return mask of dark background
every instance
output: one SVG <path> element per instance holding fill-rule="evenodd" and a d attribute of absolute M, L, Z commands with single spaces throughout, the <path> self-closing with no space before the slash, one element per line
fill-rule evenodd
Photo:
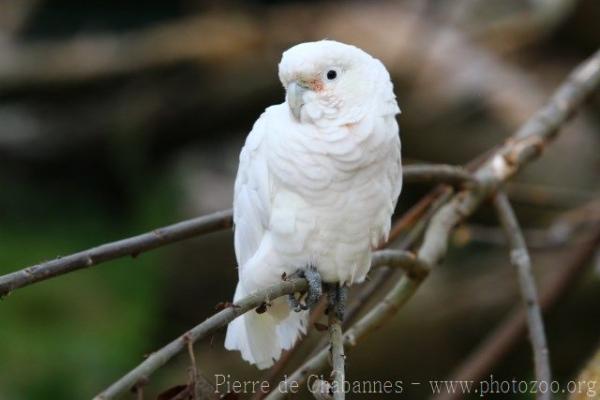
<path fill-rule="evenodd" d="M 199 1 L 104 1 L 0 0 L 0 274 L 42 261 L 230 206 L 239 150 L 253 122 L 265 107 L 284 100 L 276 69 L 281 52 L 297 42 L 327 38 L 353 43 L 382 60 L 391 71 L 402 113 L 399 117 L 405 162 L 465 163 L 505 139 L 542 104 L 575 64 L 591 54 L 600 43 L 600 4 L 597 0 L 489 1 L 480 0 L 371 2 Z M 213 313 L 215 304 L 231 298 L 236 280 L 231 232 L 221 232 L 170 246 L 130 259 L 118 260 L 17 291 L 0 302 L 0 399 L 88 399 L 141 361 L 142 357 Z M 445 378 L 518 300 L 517 283 L 490 207 L 486 206 L 453 236 L 450 256 L 394 321 L 359 346 L 348 359 L 348 379 L 423 381 Z M 599 219 L 600 159 L 600 99 L 597 94 L 546 153 L 507 187 L 528 236 L 534 245 L 533 258 L 540 283 L 544 282 L 571 259 L 572 250 Z M 562 382 L 573 379 L 597 346 L 600 331 L 599 260 L 546 318 L 554 375 Z M 223 332 L 197 345 L 199 366 L 206 376 L 227 372 L 238 379 L 257 379 L 262 375 L 234 354 L 223 350 Z M 531 352 L 525 340 L 493 371 L 498 378 L 532 379 Z M 186 379 L 187 357 L 180 357 L 153 376 L 146 398 Z M 398 209 L 398 216 L 428 190 L 424 185 L 405 186 Z M 429 393 L 424 387 L 407 387 L 406 398 L 427 398 Z"/>

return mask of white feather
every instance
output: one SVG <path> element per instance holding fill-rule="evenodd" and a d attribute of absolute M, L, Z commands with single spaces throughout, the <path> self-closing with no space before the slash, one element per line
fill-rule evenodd
<path fill-rule="evenodd" d="M 284 54 L 280 67 L 280 78 L 286 87 L 290 82 L 307 77 L 321 77 L 328 66 L 335 65 L 342 73 L 338 82 L 324 84 L 308 92 L 304 98 L 299 121 L 295 119 L 288 103 L 270 107 L 260 117 L 249 134 L 241 153 L 234 198 L 235 248 L 240 278 L 234 300 L 279 282 L 283 273 L 290 274 L 308 265 L 315 265 L 325 282 L 353 283 L 363 281 L 370 267 L 371 250 L 387 238 L 390 228 L 390 220 L 402 186 L 400 143 L 395 115 L 399 112 L 389 75 L 381 63 L 357 48 L 332 41 L 299 44 Z M 239 350 L 244 359 L 262 368 L 270 367 L 284 349 L 289 349 L 306 330 L 307 312 L 291 313 L 284 299 L 276 299 L 266 313 L 249 312 L 230 323 L 225 343 L 226 349 Z"/>

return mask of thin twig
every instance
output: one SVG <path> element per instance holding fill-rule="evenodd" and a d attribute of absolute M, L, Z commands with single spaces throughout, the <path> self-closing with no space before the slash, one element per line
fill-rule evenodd
<path fill-rule="evenodd" d="M 373 253 L 371 268 L 382 267 L 391 267 L 392 271 L 404 270 L 406 273 L 420 275 L 424 273 L 425 267 L 415 262 L 416 258 L 413 253 L 397 250 L 382 250 Z M 285 351 L 277 362 L 261 380 L 269 382 L 268 388 L 271 389 L 265 392 L 259 391 L 252 396 L 252 400 L 259 400 L 265 398 L 276 385 L 274 383 L 276 379 L 280 378 L 281 372 L 298 349 L 301 342 L 299 340 L 290 351 Z M 310 329 L 324 310 L 327 304 L 325 301 L 321 301 L 315 310 L 311 314 L 311 318 L 307 327 Z M 317 350 L 324 346 L 324 342 L 322 345 L 318 345 Z"/>
<path fill-rule="evenodd" d="M 482 201 L 506 180 L 519 171 L 522 166 L 539 155 L 547 142 L 555 136 L 559 128 L 574 112 L 600 81 L 600 50 L 588 60 L 576 69 L 558 90 L 547 105 L 539 111 L 518 131 L 514 137 L 498 150 L 494 156 L 477 170 L 476 174 L 479 184 L 458 193 L 433 216 L 418 254 L 421 263 L 430 266 L 435 266 L 442 260 L 446 253 L 450 233 L 456 224 L 474 212 Z M 357 322 L 344 336 L 344 344 L 351 347 L 356 345 L 358 339 L 367 335 L 378 328 L 398 310 L 416 291 L 425 275 L 413 277 L 405 275 L 372 310 Z M 96 398 L 97 400 L 111 398 L 132 386 L 136 381 L 154 371 L 183 348 L 184 344 L 179 338 L 154 354 L 132 371 Z M 220 312 L 189 332 L 195 340 L 238 316 L 267 300 L 263 293 L 262 298 L 257 294 L 250 296 L 248 302 L 241 302 L 226 315 Z M 322 351 L 309 360 L 293 374 L 291 380 L 304 381 L 308 374 L 323 367 L 327 351 Z M 300 280 L 296 288 L 285 287 L 291 282 L 284 282 L 271 288 L 269 299 L 293 292 L 306 290 L 306 280 Z M 267 398 L 277 398 L 282 393 L 278 391 L 270 394 Z M 242 312 L 242 303 L 246 306 Z"/>
<path fill-rule="evenodd" d="M 224 210 L 157 229 L 137 236 L 109 243 L 67 256 L 28 267 L 23 269 L 0 277 L 0 297 L 8 295 L 12 291 L 50 278 L 81 269 L 90 267 L 111 260 L 127 256 L 134 257 L 144 252 L 169 244 L 196 236 L 205 234 L 232 227 L 232 210 Z"/>
<path fill-rule="evenodd" d="M 446 203 L 453 193 L 453 188 L 443 185 L 439 185 L 424 197 L 397 221 L 392 228 L 390 234 L 388 241 L 382 248 L 393 243 L 408 226 L 414 225 L 400 243 L 397 247 L 403 250 L 407 250 L 413 246 L 422 235 L 430 219 L 441 206 Z M 373 280 L 360 292 L 346 314 L 345 325 L 352 323 L 354 319 L 361 311 L 382 285 L 386 282 L 397 282 L 402 276 L 402 274 L 392 270 L 386 270 L 377 273 Z M 476 157 L 467 164 L 464 170 L 471 174 L 495 153 L 498 147 L 494 147 Z M 316 348 L 317 351 L 322 345 Z"/>
<path fill-rule="evenodd" d="M 346 353 L 358 344 L 358 342 L 380 327 L 397 312 L 400 307 L 412 296 L 420 284 L 421 280 L 409 278 L 406 274 L 396 284 L 384 298 L 381 302 L 377 303 L 366 315 L 353 325 L 353 327 L 343 334 L 343 343 Z M 285 398 L 285 393 L 289 392 L 291 385 L 297 387 L 305 382 L 310 375 L 326 367 L 329 353 L 328 349 L 325 348 L 304 363 L 285 381 L 280 384 L 277 389 L 270 393 L 266 400 L 281 399 Z"/>
<path fill-rule="evenodd" d="M 190 358 L 190 384 L 192 388 L 192 400 L 196 400 L 198 391 L 198 366 L 196 363 L 196 356 L 194 353 L 194 343 L 186 336 L 187 342 L 188 355 Z"/>
<path fill-rule="evenodd" d="M 393 225 L 387 242 L 379 246 L 378 249 L 382 249 L 394 242 L 402 233 L 412 225 L 415 225 L 410 232 L 418 231 L 422 228 L 424 230 L 424 221 L 427 222 L 432 213 L 436 209 L 447 200 L 453 189 L 438 186 L 420 200 L 398 219 Z M 374 272 L 374 278 L 369 281 L 356 295 L 355 299 L 345 314 L 344 326 L 352 322 L 376 291 L 385 282 L 396 282 L 402 277 L 402 272 L 395 268 L 388 268 L 386 269 Z M 287 364 L 289 359 L 274 365 L 274 371 L 269 373 L 270 377 L 280 375 Z M 325 347 L 327 341 L 324 337 L 313 349 L 309 356 L 312 357 Z M 406 249 L 413 244 L 410 239 L 412 238 L 416 239 L 422 231 L 418 235 L 410 234 L 408 236 L 399 247 L 402 249 Z M 270 391 L 259 396 L 255 396 L 252 400 L 259 400 L 264 398 Z M 301 342 L 297 342 L 294 349 L 298 348 Z M 276 385 L 271 384 L 269 387 L 273 389 Z M 376 253 L 374 253 L 374 259 L 376 259 Z"/>
<path fill-rule="evenodd" d="M 414 183 L 423 182 L 431 182 L 451 184 L 459 184 L 470 183 L 475 184 L 476 182 L 472 175 L 463 167 L 443 164 L 420 164 L 416 165 L 407 165 L 403 166 L 403 177 L 406 182 Z"/>
<path fill-rule="evenodd" d="M 218 400 L 219 397 L 215 388 L 207 378 L 199 371 L 195 357 L 194 347 L 194 343 L 192 340 L 188 340 L 187 348 L 190 359 L 190 385 L 192 388 L 192 400 Z"/>
<path fill-rule="evenodd" d="M 310 313 L 309 322 L 307 326 L 307 335 L 303 338 L 297 341 L 290 350 L 283 351 L 280 357 L 268 371 L 260 380 L 263 382 L 269 382 L 265 389 L 262 388 L 252 395 L 251 400 L 260 400 L 267 396 L 281 378 L 282 372 L 292 358 L 299 350 L 305 338 L 311 334 L 312 329 L 327 307 L 326 299 L 323 297 L 314 309 Z"/>
<path fill-rule="evenodd" d="M 594 89 L 600 79 L 600 50 L 573 72 L 567 81 L 561 86 L 548 104 L 534 115 L 491 159 L 478 169 L 475 175 L 479 185 L 463 190 L 456 195 L 434 215 L 426 232 L 424 241 L 418 253 L 418 258 L 423 265 L 436 266 L 446 254 L 449 234 L 457 223 L 474 212 L 482 201 L 503 182 L 519 171 L 522 166 L 537 157 L 542 151 L 546 143 L 554 137 L 559 128 L 574 112 Z M 388 292 L 383 301 L 379 303 L 344 335 L 345 345 L 355 346 L 357 340 L 376 329 L 390 317 L 409 299 L 419 286 L 423 277 L 406 275 Z M 193 340 L 197 340 L 269 299 L 306 289 L 306 280 L 297 280 L 281 283 L 270 288 L 267 292 L 260 292 L 246 298 L 235 306 L 222 311 L 194 328 L 189 333 Z M 149 357 L 145 361 L 98 396 L 97 399 L 113 398 L 156 370 L 185 347 L 184 338 L 180 337 Z M 309 367 L 301 369 L 300 374 L 309 373 L 320 366 L 322 352 L 308 361 Z M 93 257 L 87 257 L 79 268 L 97 263 Z M 113 258 L 128 253 L 117 247 Z M 154 244 L 148 248 L 158 247 L 164 240 L 153 238 Z M 43 277 L 31 280 L 25 279 L 25 284 L 44 279 Z M 88 252 L 83 252 L 73 256 L 77 260 Z M 121 245 L 133 239 L 128 239 L 117 243 Z M 63 268 L 69 269 L 70 264 L 66 263 Z M 149 240 L 145 234 L 140 237 Z M 62 273 L 60 269 L 55 275 Z"/>
<path fill-rule="evenodd" d="M 188 353 L 190 360 L 190 365 L 191 381 L 193 386 L 194 392 L 195 394 L 197 390 L 197 382 L 198 372 L 197 365 L 194 352 L 194 344 L 192 340 L 188 336 L 186 337 L 187 341 L 187 347 Z"/>
<path fill-rule="evenodd" d="M 419 260 L 414 253 L 408 251 L 392 249 L 382 250 L 373 253 L 372 260 L 372 264 L 371 268 L 384 266 L 403 270 L 405 274 L 412 278 L 421 279 L 428 274 L 428 267 Z"/>
<path fill-rule="evenodd" d="M 584 231 L 588 231 L 598 225 L 600 221 L 600 196 L 598 198 L 562 213 L 546 228 L 528 229 L 522 231 L 529 249 L 542 249 L 564 247 L 577 241 L 578 239 L 577 233 Z M 461 226 L 461 234 L 459 234 L 461 244 L 467 241 L 475 241 L 493 245 L 506 246 L 507 243 L 506 236 L 502 228 L 487 226 L 470 224 Z M 509 191 L 507 190 L 508 195 L 512 202 L 514 203 Z"/>
<path fill-rule="evenodd" d="M 533 275 L 530 256 L 522 232 L 515 214 L 505 193 L 500 190 L 494 198 L 494 203 L 499 219 L 507 237 L 510 249 L 510 256 L 511 262 L 517 269 L 521 293 L 527 314 L 527 320 L 530 340 L 533 348 L 536 380 L 540 382 L 545 382 L 548 386 L 551 382 L 551 370 L 547 343 L 541 310 L 538 300 L 537 291 Z M 543 400 L 547 400 L 551 398 L 550 392 L 538 391 L 536 398 Z"/>
<path fill-rule="evenodd" d="M 380 245 L 378 249 L 384 248 L 399 237 L 405 231 L 420 221 L 430 206 L 440 195 L 444 188 L 439 185 L 422 198 L 397 220 L 391 228 L 389 238 L 387 242 Z"/>
<path fill-rule="evenodd" d="M 485 338 L 456 370 L 451 374 L 447 381 L 479 381 L 505 356 L 519 343 L 519 339 L 525 334 L 527 322 L 525 312 L 522 307 L 519 307 L 510 314 Z M 581 274 L 585 271 L 590 259 L 595 255 L 600 241 L 600 225 L 593 230 L 582 245 L 578 245 L 573 257 L 561 271 L 551 278 L 550 282 L 540 288 L 540 305 L 543 311 L 550 309 L 572 288 Z M 462 393 L 456 392 L 454 393 L 443 393 L 435 397 L 436 400 L 457 400 L 463 397 Z"/>
<path fill-rule="evenodd" d="M 344 324 L 346 325 L 354 321 L 354 320 L 363 307 L 374 294 L 385 282 L 392 281 L 397 281 L 402 276 L 397 270 L 397 265 L 387 265 L 383 264 L 384 266 L 393 267 L 385 271 L 377 272 L 379 274 L 369 283 L 367 287 L 356 296 L 353 303 L 346 313 Z M 450 197 L 452 193 L 452 188 L 446 188 L 442 191 L 435 194 L 440 197 L 433 198 L 428 206 L 424 208 L 420 217 L 414 226 L 399 246 L 402 249 L 407 249 L 415 244 L 417 240 L 423 233 L 430 218 Z M 377 257 L 375 252 L 373 258 Z"/>
<path fill-rule="evenodd" d="M 262 304 L 276 298 L 293 293 L 307 291 L 307 281 L 302 278 L 296 278 L 279 283 L 250 295 L 222 310 L 168 344 L 148 357 L 139 365 L 104 391 L 95 397 L 95 400 L 102 400 L 113 399 L 135 385 L 139 381 L 147 378 L 174 356 L 186 348 L 188 343 L 196 341 L 213 333 L 224 326 L 237 317 L 256 308 Z"/>
<path fill-rule="evenodd" d="M 67 256 L 34 265 L 15 272 L 0 276 L 0 297 L 6 296 L 14 290 L 54 277 L 81 269 L 97 265 L 104 262 L 127 256 L 135 256 L 147 251 L 179 241 L 185 240 L 193 237 L 232 227 L 232 209 L 217 212 L 164 227 L 133 237 L 102 245 Z M 405 182 L 444 182 L 455 183 L 472 181 L 470 175 L 458 167 L 447 165 L 409 165 L 404 169 L 406 175 Z"/>
<path fill-rule="evenodd" d="M 554 137 L 563 123 L 567 121 L 581 104 L 592 92 L 600 81 L 600 50 L 575 69 L 564 83 L 558 89 L 545 107 L 540 110 L 518 130 L 515 135 L 496 151 L 494 155 L 475 172 L 479 184 L 458 193 L 434 215 L 425 234 L 424 240 L 418 252 L 418 258 L 426 265 L 433 267 L 443 260 L 447 250 L 450 233 L 458 223 L 475 211 L 484 199 L 497 190 L 502 183 L 514 175 L 526 164 L 541 154 L 546 143 Z M 422 281 L 404 276 L 373 309 L 344 334 L 345 346 L 355 346 L 356 342 L 381 325 L 403 305 L 415 292 Z M 282 386 L 292 382 L 299 385 L 305 381 L 308 375 L 323 368 L 326 361 L 326 351 L 323 350 L 299 367 Z M 274 391 L 266 399 L 281 399 L 282 391 Z"/>
<path fill-rule="evenodd" d="M 112 399 L 132 387 L 142 379 L 146 379 L 157 369 L 192 343 L 214 332 L 218 329 L 226 325 L 236 317 L 254 309 L 264 303 L 287 294 L 306 291 L 307 283 L 305 279 L 294 279 L 285 281 L 248 296 L 214 315 L 159 350 L 153 353 L 137 367 L 96 397 L 96 400 Z M 406 254 L 406 252 L 396 251 L 387 252 L 380 257 L 375 253 L 373 267 L 382 266 L 384 262 L 399 268 L 404 268 L 408 274 L 416 276 L 424 276 L 423 266 L 415 261 L 414 255 Z"/>
<path fill-rule="evenodd" d="M 411 234 L 401 244 L 400 248 L 406 249 L 413 244 L 412 239 L 416 240 L 425 228 L 425 224 L 429 218 L 449 197 L 452 192 L 452 188 L 437 187 L 413 206 L 394 223 L 387 242 L 378 248 L 381 249 L 395 241 L 400 235 L 405 230 L 411 225 L 416 224 L 411 230 Z M 357 297 L 346 313 L 344 324 L 352 322 L 358 313 L 380 286 L 383 282 L 390 281 L 396 282 L 402 274 L 398 269 L 399 264 L 387 265 L 383 264 L 380 266 L 393 267 L 383 271 L 376 271 L 374 279 L 368 282 L 364 288 L 357 293 Z M 266 397 L 276 385 L 274 380 L 280 377 L 283 371 L 291 359 L 292 355 L 297 352 L 303 341 L 298 341 L 290 351 L 284 353 L 262 380 L 269 382 L 269 391 L 255 393 L 251 400 L 260 400 Z M 313 349 L 311 356 L 315 354 L 327 344 L 324 337 Z M 372 268 L 378 264 L 377 258 L 378 251 L 373 254 Z M 322 301 L 320 305 L 324 307 L 327 304 Z M 315 321 L 311 321 L 310 328 Z M 315 316 L 314 312 L 311 317 Z"/>
<path fill-rule="evenodd" d="M 345 400 L 345 357 L 342 330 L 342 322 L 332 306 L 328 311 L 330 345 L 332 370 L 331 377 L 333 382 L 332 386 L 333 396 L 333 400 Z"/>
<path fill-rule="evenodd" d="M 135 388 L 136 399 L 139 400 L 144 400 L 144 393 L 143 386 L 140 386 Z"/>
<path fill-rule="evenodd" d="M 388 242 L 378 248 L 380 249 L 393 243 L 408 226 L 414 225 L 400 243 L 397 247 L 403 250 L 407 250 L 413 246 L 423 233 L 430 219 L 444 203 L 446 203 L 453 193 L 452 188 L 444 185 L 438 185 L 417 203 L 394 224 L 390 232 Z M 396 282 L 403 276 L 397 272 L 399 271 L 387 270 L 378 273 L 375 277 L 358 295 L 355 302 L 349 309 L 346 315 L 345 324 L 351 323 L 384 282 Z M 468 163 L 464 169 L 469 175 L 491 157 L 496 152 L 497 148 L 492 148 L 476 157 Z"/>

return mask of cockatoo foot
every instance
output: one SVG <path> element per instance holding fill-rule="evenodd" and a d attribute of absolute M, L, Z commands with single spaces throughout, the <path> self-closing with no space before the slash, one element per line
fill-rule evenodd
<path fill-rule="evenodd" d="M 348 291 L 348 287 L 343 285 L 337 284 L 326 284 L 326 286 L 328 297 L 328 304 L 327 313 L 335 312 L 336 316 L 340 321 L 344 320 L 345 309 L 347 298 Z"/>
<path fill-rule="evenodd" d="M 298 270 L 290 276 L 304 278 L 308 281 L 308 289 L 305 295 L 298 297 L 294 294 L 290 294 L 288 297 L 288 303 L 293 310 L 297 312 L 310 309 L 319 301 L 322 294 L 322 281 L 320 275 L 315 266 L 308 266 L 307 268 Z"/>

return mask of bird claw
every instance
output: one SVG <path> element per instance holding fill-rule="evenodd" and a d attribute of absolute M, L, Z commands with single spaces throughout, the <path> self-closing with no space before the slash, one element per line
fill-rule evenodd
<path fill-rule="evenodd" d="M 314 266 L 309 266 L 305 269 L 300 269 L 290 276 L 304 278 L 308 281 L 308 289 L 305 295 L 298 297 L 294 294 L 290 294 L 288 297 L 288 302 L 291 308 L 296 312 L 307 310 L 311 308 L 318 303 L 322 294 L 322 283 L 320 275 Z"/>
<path fill-rule="evenodd" d="M 297 297 L 295 293 L 293 293 L 288 295 L 288 303 L 290 307 L 293 311 L 298 312 L 308 309 L 307 305 L 303 304 L 301 301 L 301 297 Z"/>
<path fill-rule="evenodd" d="M 327 310 L 328 313 L 334 311 L 338 320 L 343 321 L 344 319 L 346 300 L 347 300 L 348 288 L 339 284 L 328 284 L 327 286 L 328 298 L 329 302 Z"/>

